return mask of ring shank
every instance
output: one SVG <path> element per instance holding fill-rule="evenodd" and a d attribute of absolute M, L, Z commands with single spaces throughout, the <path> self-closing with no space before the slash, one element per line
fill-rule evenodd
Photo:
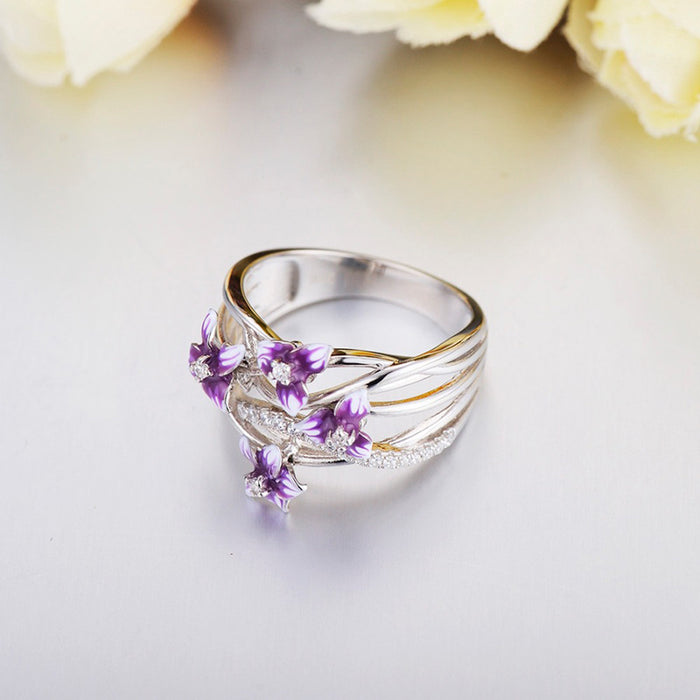
<path fill-rule="evenodd" d="M 225 343 L 243 342 L 253 358 L 258 342 L 281 339 L 271 327 L 280 318 L 308 306 L 324 302 L 354 298 L 378 300 L 405 307 L 432 319 L 447 335 L 441 343 L 413 357 L 381 353 L 368 349 L 334 348 L 323 376 L 341 381 L 309 390 L 307 410 L 332 409 L 339 400 L 357 390 L 366 389 L 371 407 L 370 419 L 374 448 L 369 466 L 399 466 L 422 460 L 447 446 L 464 424 L 478 390 L 486 344 L 486 325 L 481 309 L 473 299 L 458 288 L 425 272 L 394 262 L 343 252 L 313 249 L 284 249 L 257 253 L 238 262 L 229 273 L 224 286 L 225 311 L 220 320 L 220 334 Z M 291 420 L 276 408 L 274 388 L 267 378 L 253 373 L 250 390 L 240 385 L 228 394 L 229 413 L 241 432 L 254 442 L 262 444 L 292 431 Z M 321 448 L 316 450 L 306 445 L 296 457 L 303 464 L 327 465 L 331 461 Z M 355 372 L 350 378 L 342 378 L 336 372 L 343 368 Z"/>
<path fill-rule="evenodd" d="M 483 315 L 476 302 L 458 288 L 424 272 L 393 262 L 340 252 L 300 249 L 292 251 L 268 251 L 242 260 L 232 270 L 226 282 L 225 297 L 235 307 L 248 307 L 248 312 L 256 317 L 265 330 L 271 331 L 268 325 L 283 316 L 315 303 L 352 298 L 375 299 L 405 307 L 422 314 L 437 323 L 448 336 L 469 333 L 483 325 Z"/>

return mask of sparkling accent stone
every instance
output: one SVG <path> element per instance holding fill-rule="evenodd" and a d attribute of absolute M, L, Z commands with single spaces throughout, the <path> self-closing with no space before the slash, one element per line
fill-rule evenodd
<path fill-rule="evenodd" d="M 255 373 L 245 366 L 240 366 L 237 370 L 235 375 L 236 379 L 241 387 L 246 391 L 250 391 L 253 385 L 255 377 Z"/>
<path fill-rule="evenodd" d="M 284 385 L 290 385 L 292 378 L 292 369 L 290 365 L 280 360 L 273 360 L 271 364 L 271 368 L 270 372 L 275 381 Z"/>
<path fill-rule="evenodd" d="M 245 480 L 247 490 L 251 496 L 263 498 L 271 493 L 266 477 L 262 475 L 256 476 L 247 476 Z"/>
<path fill-rule="evenodd" d="M 237 411 L 239 416 L 243 421 L 286 434 L 292 433 L 294 420 L 281 410 L 239 402 L 237 406 Z"/>
<path fill-rule="evenodd" d="M 374 450 L 370 457 L 357 463 L 363 466 L 384 469 L 396 469 L 416 465 L 435 457 L 451 445 L 457 434 L 455 428 L 448 428 L 440 434 L 428 441 L 418 446 L 406 449 L 390 450 Z"/>
<path fill-rule="evenodd" d="M 383 469 L 394 469 L 415 466 L 435 457 L 452 444 L 458 432 L 453 428 L 447 428 L 442 433 L 419 445 L 409 448 L 401 448 L 394 450 L 375 449 L 368 458 L 360 460 L 353 460 L 357 465 Z M 295 421 L 278 409 L 238 402 L 237 411 L 240 418 L 247 423 L 278 432 L 287 437 L 282 439 L 291 439 L 298 442 L 289 451 L 296 455 L 299 450 L 318 447 L 306 435 L 294 431 Z M 352 436 L 340 427 L 328 437 L 324 447 L 342 459 L 348 459 L 344 450 L 352 440 Z"/>
<path fill-rule="evenodd" d="M 342 426 L 338 426 L 334 431 L 327 436 L 324 445 L 330 450 L 334 452 L 344 452 L 346 449 L 352 442 L 352 437 Z"/>
<path fill-rule="evenodd" d="M 190 364 L 190 370 L 193 376 L 200 382 L 209 377 L 213 376 L 213 372 L 207 363 L 208 356 L 202 356 Z"/>

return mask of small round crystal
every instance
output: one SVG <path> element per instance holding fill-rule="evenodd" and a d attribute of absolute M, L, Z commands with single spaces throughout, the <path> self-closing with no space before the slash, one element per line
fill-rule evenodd
<path fill-rule="evenodd" d="M 202 356 L 190 364 L 190 370 L 193 376 L 200 382 L 207 378 L 212 376 L 213 372 L 207 363 L 208 356 Z"/>
<path fill-rule="evenodd" d="M 267 479 L 262 475 L 256 476 L 246 476 L 246 487 L 249 494 L 254 497 L 264 497 L 271 493 L 267 483 Z"/>
<path fill-rule="evenodd" d="M 271 375 L 275 381 L 284 385 L 289 385 L 292 378 L 292 368 L 287 364 L 279 360 L 274 360 L 271 364 Z"/>
<path fill-rule="evenodd" d="M 330 450 L 334 452 L 343 452 L 351 444 L 351 436 L 342 426 L 338 426 L 335 430 L 328 435 L 325 440 L 325 446 Z"/>

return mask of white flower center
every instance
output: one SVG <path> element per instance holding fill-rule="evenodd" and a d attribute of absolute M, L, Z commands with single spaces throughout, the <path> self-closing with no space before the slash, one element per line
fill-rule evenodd
<path fill-rule="evenodd" d="M 209 377 L 214 376 L 212 371 L 207 363 L 208 356 L 202 356 L 190 364 L 190 370 L 192 375 L 200 382 Z"/>
<path fill-rule="evenodd" d="M 328 435 L 325 440 L 325 446 L 330 450 L 334 452 L 344 452 L 345 450 L 350 444 L 352 440 L 351 436 L 342 426 L 338 426 L 335 430 Z"/>
<path fill-rule="evenodd" d="M 274 360 L 271 364 L 271 375 L 275 381 L 284 385 L 289 385 L 292 378 L 292 368 L 287 364 L 279 360 Z"/>

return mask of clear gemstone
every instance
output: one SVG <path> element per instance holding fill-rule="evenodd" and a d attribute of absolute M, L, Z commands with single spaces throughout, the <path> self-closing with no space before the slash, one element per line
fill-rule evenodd
<path fill-rule="evenodd" d="M 287 364 L 279 360 L 274 360 L 271 364 L 271 374 L 274 380 L 284 385 L 290 384 L 292 376 L 292 368 Z"/>
<path fill-rule="evenodd" d="M 325 446 L 333 452 L 343 452 L 351 444 L 351 436 L 342 426 L 338 426 L 335 430 L 328 435 L 325 440 Z"/>
<path fill-rule="evenodd" d="M 193 376 L 200 382 L 207 378 L 212 376 L 213 372 L 207 363 L 208 356 L 202 356 L 190 364 L 190 370 Z"/>
<path fill-rule="evenodd" d="M 246 391 L 250 390 L 253 384 L 254 378 L 253 373 L 247 368 L 242 366 L 237 369 L 236 374 L 236 378 L 241 387 Z"/>
<path fill-rule="evenodd" d="M 261 475 L 257 476 L 250 475 L 245 478 L 247 492 L 254 497 L 266 497 L 270 492 L 266 477 Z"/>

